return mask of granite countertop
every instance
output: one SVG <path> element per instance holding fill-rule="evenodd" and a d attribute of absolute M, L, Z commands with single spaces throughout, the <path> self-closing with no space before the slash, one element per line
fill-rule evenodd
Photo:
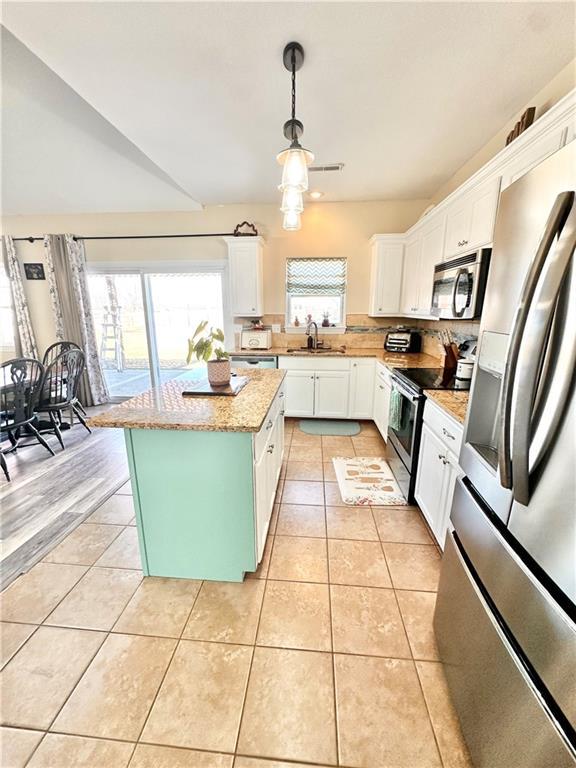
<path fill-rule="evenodd" d="M 242 369 L 240 375 L 250 378 L 248 384 L 235 396 L 182 396 L 181 392 L 190 387 L 190 379 L 175 379 L 141 394 L 89 419 L 89 426 L 138 429 L 160 429 L 235 432 L 258 432 L 284 378 L 286 371 L 277 369 Z"/>
<path fill-rule="evenodd" d="M 469 396 L 469 391 L 437 390 L 425 390 L 425 395 L 433 401 L 460 423 L 464 423 L 468 406 Z"/>
<path fill-rule="evenodd" d="M 422 353 L 390 353 L 383 349 L 371 348 L 337 347 L 329 351 L 318 353 L 310 353 L 305 350 L 295 349 L 291 351 L 286 347 L 273 347 L 269 349 L 236 349 L 230 354 L 259 357 L 264 356 L 273 356 L 323 358 L 327 357 L 352 358 L 374 358 L 391 367 L 409 367 L 432 368 L 441 366 L 440 360 L 430 355 Z M 338 352 L 339 348 L 345 352 Z"/>

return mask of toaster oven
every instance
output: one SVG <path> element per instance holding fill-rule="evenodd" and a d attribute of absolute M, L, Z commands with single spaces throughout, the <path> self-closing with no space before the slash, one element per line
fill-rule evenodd
<path fill-rule="evenodd" d="M 272 345 L 272 334 L 271 330 L 247 330 L 241 332 L 241 349 L 270 349 Z"/>
<path fill-rule="evenodd" d="M 401 328 L 387 332 L 384 345 L 385 350 L 389 352 L 406 353 L 416 353 L 421 351 L 421 336 L 419 332 Z"/>

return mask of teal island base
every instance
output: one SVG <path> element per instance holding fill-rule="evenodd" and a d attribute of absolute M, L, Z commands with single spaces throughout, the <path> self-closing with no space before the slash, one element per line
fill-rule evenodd
<path fill-rule="evenodd" d="M 254 432 L 219 432 L 145 428 L 124 430 L 129 461 L 143 571 L 145 575 L 209 580 L 242 581 L 245 573 L 256 570 L 265 539 L 281 463 L 281 447 L 273 466 L 259 481 Z M 258 516 L 258 502 L 264 507 Z M 261 482 L 266 484 L 265 488 L 256 487 Z"/>

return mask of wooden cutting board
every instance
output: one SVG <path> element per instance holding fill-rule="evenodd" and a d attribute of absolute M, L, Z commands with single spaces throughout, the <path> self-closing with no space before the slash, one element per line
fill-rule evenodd
<path fill-rule="evenodd" d="M 215 386 L 211 385 L 207 378 L 187 383 L 187 388 L 181 392 L 184 397 L 201 396 L 236 396 L 248 382 L 248 377 L 244 376 L 231 377 L 230 383 L 224 386 Z"/>

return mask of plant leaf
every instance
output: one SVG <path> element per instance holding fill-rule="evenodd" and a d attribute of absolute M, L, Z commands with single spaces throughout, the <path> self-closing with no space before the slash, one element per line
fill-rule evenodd
<path fill-rule="evenodd" d="M 195 339 L 206 327 L 209 321 L 205 320 L 199 323 L 191 339 Z"/>

